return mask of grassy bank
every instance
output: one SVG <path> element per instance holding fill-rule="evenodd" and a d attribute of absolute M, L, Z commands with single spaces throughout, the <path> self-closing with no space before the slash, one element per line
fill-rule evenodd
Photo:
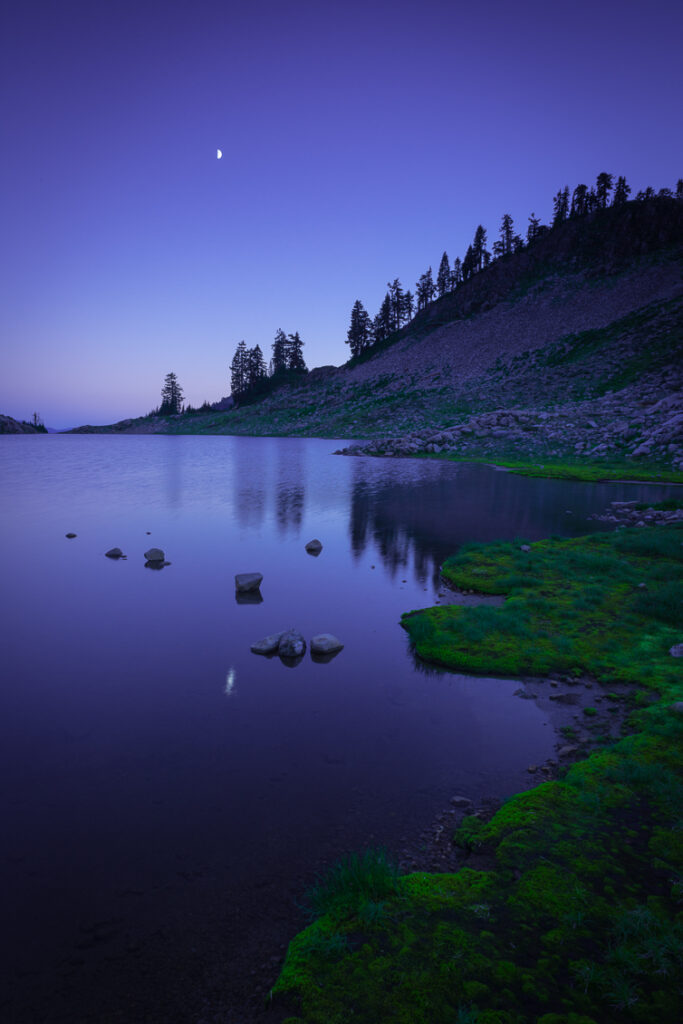
<path fill-rule="evenodd" d="M 572 766 L 563 777 L 511 798 L 489 822 L 465 817 L 453 840 L 463 849 L 464 866 L 458 873 L 397 875 L 380 855 L 347 861 L 316 888 L 311 902 L 318 918 L 293 941 L 273 998 L 290 1000 L 292 1024 L 346 1024 L 349 1020 L 409 1024 L 615 1024 L 677 1021 L 683 947 L 683 834 L 680 817 L 683 800 L 683 715 L 675 703 L 683 699 L 683 663 L 668 651 L 683 640 L 683 529 L 662 527 L 536 543 L 523 552 L 520 544 L 471 545 L 445 564 L 444 575 L 459 587 L 508 596 L 503 608 L 444 606 L 406 615 L 402 620 L 421 656 L 463 670 L 491 673 L 588 673 L 606 683 L 627 682 L 633 686 L 627 736 Z"/>
<path fill-rule="evenodd" d="M 510 458 L 508 454 L 502 454 L 499 458 L 490 454 L 465 458 L 448 454 L 421 454 L 410 457 L 495 465 L 517 474 L 532 477 L 562 479 L 590 482 L 613 481 L 623 481 L 683 484 L 683 472 L 675 470 L 657 463 L 649 463 L 645 461 L 616 463 L 601 460 L 579 459 L 541 463 L 534 461 Z"/>

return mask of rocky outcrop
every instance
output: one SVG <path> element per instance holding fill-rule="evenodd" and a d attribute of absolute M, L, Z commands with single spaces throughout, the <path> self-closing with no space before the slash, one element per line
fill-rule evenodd
<path fill-rule="evenodd" d="M 18 433 L 33 434 L 44 431 L 39 431 L 32 425 L 28 423 L 18 421 L 11 417 L 0 413 L 0 434 L 20 434 Z"/>

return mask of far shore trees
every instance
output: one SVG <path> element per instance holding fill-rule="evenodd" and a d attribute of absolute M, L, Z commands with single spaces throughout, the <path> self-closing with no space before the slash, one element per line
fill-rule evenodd
<path fill-rule="evenodd" d="M 271 390 L 280 383 L 287 379 L 289 373 L 308 373 L 303 354 L 303 342 L 298 332 L 287 335 L 282 329 L 278 329 L 272 347 L 272 356 L 269 370 L 261 348 L 258 344 L 252 348 L 248 348 L 244 340 L 239 342 L 230 365 L 230 376 L 231 394 L 236 404 L 248 401 Z"/>
<path fill-rule="evenodd" d="M 159 415 L 179 415 L 182 411 L 183 393 L 175 373 L 171 372 L 166 375 L 161 393 L 162 402 L 159 411 Z"/>

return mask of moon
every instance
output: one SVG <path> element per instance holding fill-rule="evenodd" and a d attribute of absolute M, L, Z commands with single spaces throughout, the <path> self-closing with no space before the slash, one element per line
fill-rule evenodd
<path fill-rule="evenodd" d="M 217 149 L 216 156 L 217 154 L 217 159 L 219 160 L 221 159 L 223 154 L 221 149 Z"/>

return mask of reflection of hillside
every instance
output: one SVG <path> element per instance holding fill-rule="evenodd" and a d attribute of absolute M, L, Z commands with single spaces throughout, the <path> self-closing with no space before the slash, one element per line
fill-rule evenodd
<path fill-rule="evenodd" d="M 410 460 L 391 460 L 388 464 L 379 460 L 359 458 L 355 463 L 351 496 L 350 533 L 353 552 L 358 557 L 371 541 L 393 574 L 413 562 L 416 578 L 437 577 L 439 565 L 463 543 L 520 537 L 534 540 L 554 534 L 573 535 L 597 529 L 595 524 L 586 522 L 587 515 L 605 508 L 609 501 L 621 498 L 623 487 L 612 484 L 584 484 L 564 481 L 526 478 L 494 470 L 486 466 Z M 651 489 L 630 485 L 624 495 L 629 498 L 653 498 Z"/>

